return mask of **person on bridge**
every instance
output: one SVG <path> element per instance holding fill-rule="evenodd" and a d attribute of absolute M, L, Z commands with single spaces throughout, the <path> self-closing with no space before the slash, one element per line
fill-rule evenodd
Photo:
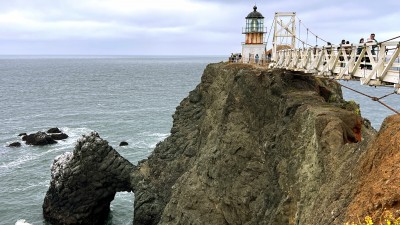
<path fill-rule="evenodd" d="M 378 42 L 377 41 L 375 38 L 375 34 L 373 33 L 371 33 L 369 38 L 367 39 L 367 43 L 373 44 L 371 48 L 371 54 L 374 55 L 376 54 L 375 51 Z M 372 65 L 370 63 L 370 59 L 367 55 L 366 59 L 366 63 L 370 65 L 366 65 L 367 69 L 371 70 L 372 69 Z"/>
<path fill-rule="evenodd" d="M 364 38 L 361 38 L 359 41 L 360 46 L 357 48 L 357 54 L 356 61 L 357 61 L 359 57 L 358 56 L 360 55 L 363 48 L 363 46 L 361 46 L 364 42 Z M 366 66 L 364 64 L 360 64 L 361 69 L 362 69 Z M 364 62 L 365 57 L 364 56 L 361 60 L 361 62 Z"/>
<path fill-rule="evenodd" d="M 372 45 L 372 47 L 371 51 L 372 55 L 375 55 L 375 49 L 377 46 L 378 42 L 375 38 L 375 34 L 373 33 L 371 33 L 369 39 L 368 37 L 367 43 L 371 43 L 375 45 Z"/>
<path fill-rule="evenodd" d="M 344 59 L 342 48 L 344 49 L 343 45 L 347 44 L 345 43 L 347 42 L 343 39 L 341 42 L 339 47 L 337 48 L 339 56 L 340 67 L 344 67 L 345 64 L 343 63 Z"/>

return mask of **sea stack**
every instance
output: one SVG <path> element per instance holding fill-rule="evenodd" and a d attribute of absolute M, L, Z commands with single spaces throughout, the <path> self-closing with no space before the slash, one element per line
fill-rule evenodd
<path fill-rule="evenodd" d="M 110 203 L 114 198 L 116 192 L 125 191 L 132 191 L 130 183 L 130 173 L 134 170 L 134 166 L 129 162 L 118 154 L 106 141 L 102 140 L 98 134 L 94 132 L 87 136 L 83 136 L 77 143 L 73 152 L 68 152 L 56 158 L 53 163 L 51 170 L 51 181 L 49 189 L 46 194 L 43 206 L 43 212 L 45 219 L 55 225 L 82 224 L 103 224 L 110 210 Z"/>

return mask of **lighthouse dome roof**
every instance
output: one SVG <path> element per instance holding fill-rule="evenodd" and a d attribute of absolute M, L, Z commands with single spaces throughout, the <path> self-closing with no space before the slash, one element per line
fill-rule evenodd
<path fill-rule="evenodd" d="M 261 13 L 257 11 L 257 6 L 255 6 L 253 7 L 254 11 L 250 12 L 246 18 L 246 19 L 253 18 L 264 18 L 262 14 Z"/>

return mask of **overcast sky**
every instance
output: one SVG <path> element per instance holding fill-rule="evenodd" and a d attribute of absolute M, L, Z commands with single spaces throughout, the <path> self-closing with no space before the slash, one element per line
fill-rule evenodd
<path fill-rule="evenodd" d="M 244 36 L 241 32 L 245 24 L 245 18 L 252 10 L 255 3 L 265 18 L 265 25 L 269 32 L 275 12 L 296 12 L 298 19 L 314 33 L 333 43 L 339 43 L 342 38 L 357 43 L 360 37 L 367 38 L 371 32 L 376 33 L 376 40 L 381 41 L 400 35 L 400 0 L 368 0 L 364 1 L 324 0 L 266 0 L 262 1 L 232 0 L 154 0 L 150 1 L 136 0 L 0 0 L 0 54 L 5 55 L 13 54 L 80 55 L 226 55 L 232 52 L 240 52 Z M 300 31 L 306 31 L 304 27 L 300 26 Z M 315 45 L 315 38 L 309 37 Z M 324 45 L 320 41 L 317 45 Z M 302 39 L 306 38 L 304 33 Z"/>

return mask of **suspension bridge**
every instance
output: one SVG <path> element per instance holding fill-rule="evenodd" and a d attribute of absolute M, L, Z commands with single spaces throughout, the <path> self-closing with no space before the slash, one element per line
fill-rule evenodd
<path fill-rule="evenodd" d="M 267 42 L 264 43 L 266 31 L 264 28 L 264 17 L 258 11 L 255 5 L 254 10 L 246 18 L 246 27 L 242 33 L 246 35 L 246 42 L 242 44 L 242 53 L 237 61 L 244 63 L 251 63 L 272 68 L 279 68 L 294 71 L 301 71 L 305 73 L 337 80 L 355 80 L 360 81 L 362 85 L 377 86 L 392 86 L 394 89 L 393 93 L 380 97 L 366 96 L 384 105 L 395 113 L 399 112 L 381 102 L 381 99 L 391 94 L 400 94 L 400 35 L 378 43 L 373 37 L 362 43 L 353 43 L 345 42 L 338 45 L 334 45 L 319 36 L 313 32 L 297 17 L 295 12 L 276 12 L 268 35 Z M 272 48 L 267 51 L 267 46 L 271 34 L 273 35 L 272 40 Z M 324 44 L 318 47 L 318 41 Z M 300 34 L 303 27 L 303 35 Z M 298 27 L 296 20 L 298 20 Z"/>
<path fill-rule="evenodd" d="M 322 39 L 325 43 L 323 47 L 313 46 L 297 37 L 293 28 L 289 29 L 290 23 L 294 23 L 293 18 L 289 24 L 285 24 L 280 20 L 275 23 L 281 27 L 279 31 L 275 27 L 274 38 L 276 44 L 278 37 L 290 37 L 292 40 L 290 48 L 278 50 L 279 43 L 274 45 L 272 59 L 273 63 L 270 67 L 283 68 L 290 70 L 303 71 L 307 73 L 312 73 L 316 75 L 332 77 L 339 80 L 360 80 L 362 85 L 379 86 L 383 86 L 393 85 L 397 93 L 400 94 L 399 86 L 400 82 L 400 64 L 399 60 L 400 46 L 400 42 L 394 40 L 400 38 L 400 36 L 382 42 L 378 42 L 371 40 L 364 43 L 345 43 L 338 45 L 333 45 Z M 298 48 L 293 48 L 297 40 L 308 47 Z M 276 18 L 282 17 L 278 12 Z M 312 33 L 317 39 L 319 37 Z M 281 43 L 280 46 L 286 46 Z"/>

